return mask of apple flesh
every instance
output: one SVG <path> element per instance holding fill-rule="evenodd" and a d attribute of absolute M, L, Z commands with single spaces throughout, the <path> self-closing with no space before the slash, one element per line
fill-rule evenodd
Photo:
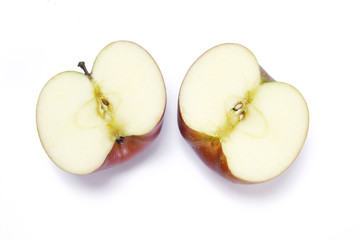
<path fill-rule="evenodd" d="M 306 139 L 309 121 L 309 115 L 306 102 L 298 90 L 286 83 L 276 82 L 259 66 L 255 57 L 247 48 L 238 44 L 222 44 L 207 51 L 192 65 L 185 77 L 180 90 L 178 106 L 178 123 L 180 132 L 206 165 L 233 182 L 254 183 L 267 181 L 279 175 L 291 165 L 298 155 Z"/>
<path fill-rule="evenodd" d="M 147 147 L 158 135 L 161 129 L 166 102 L 166 95 L 164 82 L 159 68 L 148 52 L 137 44 L 126 41 L 118 41 L 110 44 L 101 51 L 94 62 L 91 74 L 82 62 L 78 64 L 84 70 L 85 74 L 73 71 L 63 72 L 51 78 L 41 91 L 37 104 L 36 119 L 39 136 L 44 149 L 52 161 L 65 171 L 76 174 L 86 174 L 117 165 L 133 157 Z"/>

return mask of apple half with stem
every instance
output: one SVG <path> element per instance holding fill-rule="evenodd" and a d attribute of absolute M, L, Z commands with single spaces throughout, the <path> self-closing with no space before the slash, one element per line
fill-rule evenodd
<path fill-rule="evenodd" d="M 216 46 L 206 52 L 191 66 L 184 79 L 179 93 L 178 110 L 178 123 L 181 134 L 196 152 L 206 165 L 233 182 L 254 183 L 267 181 L 279 175 L 289 167 L 297 157 L 306 139 L 309 122 L 309 115 L 306 102 L 300 92 L 289 84 L 274 81 L 259 65 L 254 55 L 245 46 L 230 43 Z"/>
<path fill-rule="evenodd" d="M 82 68 L 84 73 L 72 71 L 63 72 L 51 78 L 41 91 L 37 105 L 36 118 L 38 133 L 43 147 L 51 160 L 62 169 L 68 172 L 76 174 L 87 174 L 119 164 L 131 158 L 146 148 L 158 135 L 162 125 L 166 102 L 166 91 L 162 75 L 156 63 L 147 51 L 137 44 L 126 41 L 118 41 L 110 44 L 103 49 L 96 58 L 91 73 L 87 71 L 84 62 L 80 62 L 78 66 Z"/>

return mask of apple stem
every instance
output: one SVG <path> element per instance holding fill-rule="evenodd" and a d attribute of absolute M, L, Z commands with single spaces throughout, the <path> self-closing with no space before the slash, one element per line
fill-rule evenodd
<path fill-rule="evenodd" d="M 84 61 L 80 61 L 78 64 L 78 68 L 79 67 L 84 71 L 85 75 L 89 77 L 89 78 L 91 81 L 92 77 L 90 73 L 88 71 L 85 65 L 85 62 Z"/>
<path fill-rule="evenodd" d="M 124 137 L 121 136 L 117 138 L 116 141 L 118 144 L 122 143 L 124 138 Z"/>

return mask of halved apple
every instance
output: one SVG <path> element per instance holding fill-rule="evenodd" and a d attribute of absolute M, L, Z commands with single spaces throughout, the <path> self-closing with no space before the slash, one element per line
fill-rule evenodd
<path fill-rule="evenodd" d="M 207 51 L 193 64 L 187 73 L 180 89 L 178 107 L 178 120 L 179 128 L 183 136 L 206 164 L 211 168 L 227 178 L 235 182 L 253 183 L 267 181 L 279 175 L 291 165 L 298 155 L 306 139 L 309 121 L 309 115 L 307 105 L 303 97 L 298 90 L 288 84 L 274 81 L 259 65 L 254 55 L 244 46 L 236 44 L 222 44 Z"/>
<path fill-rule="evenodd" d="M 49 80 L 42 90 L 37 103 L 36 118 L 39 136 L 44 149 L 52 161 L 65 171 L 76 174 L 87 174 L 119 164 L 129 159 L 147 147 L 159 133 L 162 125 L 166 102 L 166 95 L 164 82 L 160 71 L 156 63 L 147 51 L 137 44 L 126 41 L 118 41 L 108 45 L 98 55 L 93 65 L 92 72 L 88 72 L 83 62 L 78 63 L 86 74 L 72 71 L 60 73 Z"/>

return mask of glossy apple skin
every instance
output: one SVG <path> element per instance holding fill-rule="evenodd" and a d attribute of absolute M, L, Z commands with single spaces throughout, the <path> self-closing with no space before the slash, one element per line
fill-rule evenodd
<path fill-rule="evenodd" d="M 113 147 L 107 156 L 103 164 L 99 168 L 94 171 L 95 172 L 116 166 L 127 161 L 147 148 L 154 140 L 159 134 L 161 130 L 163 123 L 164 113 L 157 125 L 148 133 L 143 135 L 139 135 L 127 136 L 123 138 L 122 142 L 118 143 L 115 140 Z"/>
<path fill-rule="evenodd" d="M 250 184 L 259 182 L 250 182 L 243 179 L 237 177 L 233 175 L 228 167 L 227 160 L 222 150 L 221 142 L 218 138 L 207 135 L 207 134 L 196 131 L 187 126 L 184 121 L 181 114 L 179 103 L 178 104 L 178 117 L 177 117 L 179 129 L 182 135 L 188 143 L 194 150 L 203 162 L 210 168 L 232 182 L 239 183 Z M 272 77 L 267 74 L 264 69 L 260 65 L 261 78 L 261 82 L 268 82 L 275 81 Z"/>

